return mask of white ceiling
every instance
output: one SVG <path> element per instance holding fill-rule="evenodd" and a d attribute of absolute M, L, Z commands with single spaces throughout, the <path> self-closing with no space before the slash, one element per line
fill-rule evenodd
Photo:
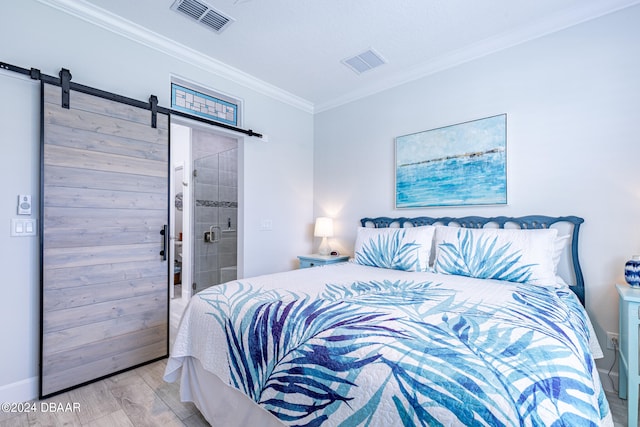
<path fill-rule="evenodd" d="M 38 0 L 107 28 L 171 52 L 189 51 L 185 58 L 199 62 L 201 66 L 209 66 L 242 83 L 253 86 L 311 111 L 321 111 L 549 33 L 640 3 L 640 0 L 284 0 L 199 0 L 236 20 L 222 32 L 218 34 L 171 10 L 172 0 Z M 358 76 L 340 61 L 370 48 L 381 54 L 388 63 Z"/>

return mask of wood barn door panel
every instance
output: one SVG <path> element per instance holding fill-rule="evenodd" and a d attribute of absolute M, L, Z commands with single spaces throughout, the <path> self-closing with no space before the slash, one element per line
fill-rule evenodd
<path fill-rule="evenodd" d="M 143 277 L 139 279 L 135 279 L 119 281 L 110 281 L 108 286 L 104 286 L 103 283 L 91 284 L 80 286 L 71 286 L 67 288 L 53 288 L 46 291 L 46 303 L 45 310 L 54 311 L 66 308 L 70 308 L 94 304 L 111 301 L 119 301 L 123 292 L 127 292 L 132 297 L 148 294 L 157 290 L 162 290 L 166 287 L 165 278 L 161 276 L 156 278 Z"/>
<path fill-rule="evenodd" d="M 125 174 L 114 172 L 92 170 L 88 172 L 85 169 L 75 168 L 60 167 L 49 164 L 45 172 L 44 179 L 50 187 L 71 187 L 82 188 L 85 182 L 86 173 L 90 173 L 93 179 L 93 185 L 94 189 L 101 189 L 130 191 L 134 189 L 144 188 L 145 192 L 163 194 L 167 184 L 164 176 L 157 177 L 153 176 L 137 175 Z"/>
<path fill-rule="evenodd" d="M 61 108 L 61 88 L 43 83 L 43 144 L 42 171 L 43 235 L 41 396 L 47 396 L 126 369 L 166 356 L 168 351 L 168 264 L 161 256 L 165 238 L 160 234 L 168 219 L 168 116 L 158 113 L 157 128 L 151 128 L 151 111 L 72 90 L 70 94 L 70 109 Z"/>

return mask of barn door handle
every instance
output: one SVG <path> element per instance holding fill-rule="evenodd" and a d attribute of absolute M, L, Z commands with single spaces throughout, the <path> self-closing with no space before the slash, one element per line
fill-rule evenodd
<path fill-rule="evenodd" d="M 167 240 L 168 232 L 168 225 L 164 225 L 162 230 L 161 228 L 160 233 L 163 237 L 162 249 L 160 252 L 161 257 L 162 255 L 162 260 L 165 261 L 167 260 L 167 244 L 168 238 Z"/>

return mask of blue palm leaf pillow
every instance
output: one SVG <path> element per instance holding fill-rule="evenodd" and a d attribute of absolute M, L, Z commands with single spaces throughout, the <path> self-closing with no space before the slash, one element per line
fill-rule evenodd
<path fill-rule="evenodd" d="M 359 264 L 383 268 L 410 271 L 426 271 L 429 267 L 429 262 L 435 227 L 431 226 L 424 226 L 420 227 L 396 228 L 372 228 L 358 227 L 354 256 L 354 261 Z"/>
<path fill-rule="evenodd" d="M 435 234 L 435 242 L 436 252 L 434 269 L 439 273 L 472 277 L 484 279 L 492 279 L 546 286 L 556 286 L 554 257 L 557 229 L 538 229 L 532 230 L 510 229 L 472 229 L 443 226 L 437 226 Z"/>

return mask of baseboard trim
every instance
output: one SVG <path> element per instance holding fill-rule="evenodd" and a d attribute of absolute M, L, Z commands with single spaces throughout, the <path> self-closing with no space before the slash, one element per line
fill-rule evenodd
<path fill-rule="evenodd" d="M 0 402 L 17 403 L 24 402 L 37 399 L 38 395 L 38 377 L 32 377 L 24 380 L 1 386 L 0 387 Z"/>
<path fill-rule="evenodd" d="M 609 376 L 608 369 L 598 369 L 599 376 L 604 390 L 607 392 L 617 393 L 618 381 L 618 371 L 613 371 Z"/>

